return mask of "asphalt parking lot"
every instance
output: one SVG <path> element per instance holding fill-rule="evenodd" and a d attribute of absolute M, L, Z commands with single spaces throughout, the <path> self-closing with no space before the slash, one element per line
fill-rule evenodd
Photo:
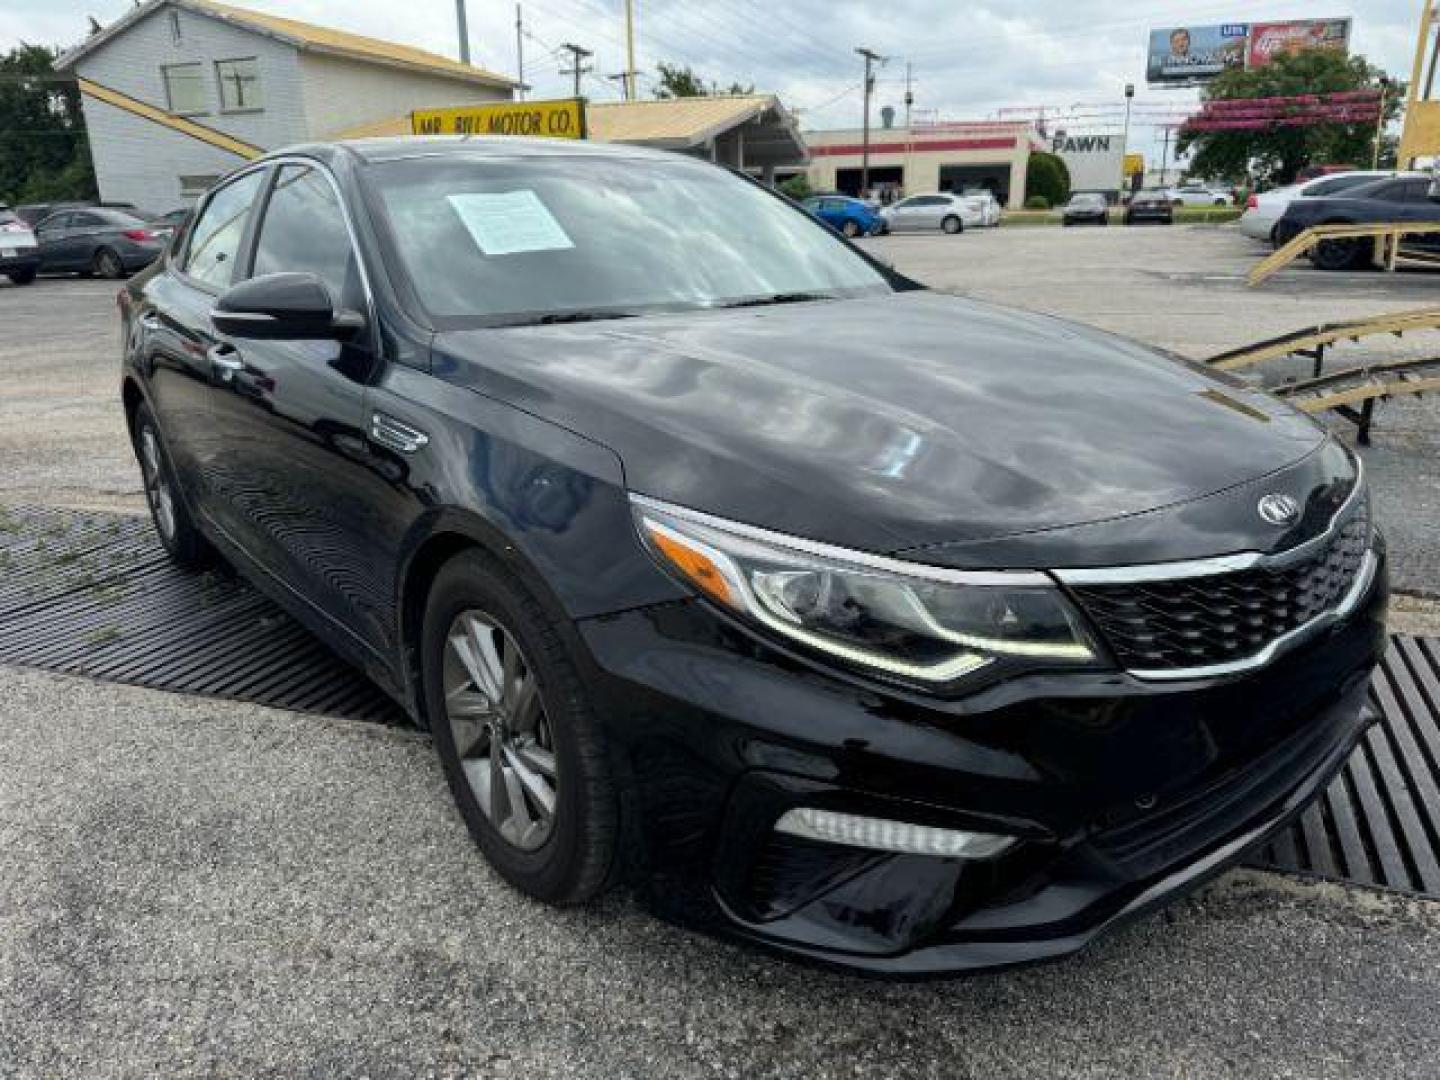
<path fill-rule="evenodd" d="M 426 738 L 418 733 L 0 667 L 0 1076 L 229 1074 L 680 1077 L 981 1076 L 1434 1076 L 1440 1056 L 1440 903 L 1244 871 L 1058 965 L 952 982 L 894 986 L 812 971 L 662 925 L 620 893 L 593 910 L 554 912 L 506 889 L 468 842 Z M 1231 229 L 1178 227 L 1166 230 L 1017 230 L 866 241 L 903 270 L 934 286 L 1075 318 L 1197 357 L 1306 323 L 1429 304 L 1440 277 L 1317 274 L 1302 266 L 1253 291 L 1238 278 L 1258 250 Z M 114 285 L 44 279 L 25 289 L 0 287 L 0 501 L 139 511 L 144 507 L 116 402 Z M 1397 546 L 1397 573 L 1440 586 L 1431 558 L 1440 540 L 1440 429 L 1433 401 L 1384 408 L 1366 460 L 1385 494 L 1380 511 Z"/>

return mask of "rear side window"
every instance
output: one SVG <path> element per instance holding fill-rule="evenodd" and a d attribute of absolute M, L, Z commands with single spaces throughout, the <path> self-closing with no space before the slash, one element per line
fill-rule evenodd
<path fill-rule="evenodd" d="M 357 259 L 334 188 L 318 169 L 302 165 L 286 165 L 280 170 L 260 228 L 252 272 L 255 276 L 280 272 L 308 272 L 316 275 L 325 283 L 336 306 L 359 307 L 363 301 Z"/>
<path fill-rule="evenodd" d="M 246 175 L 215 192 L 191 231 L 190 245 L 183 270 L 190 276 L 215 288 L 227 288 L 234 279 L 236 260 L 255 197 L 260 187 L 263 173 L 258 171 Z"/>
<path fill-rule="evenodd" d="M 1303 194 L 1307 196 L 1320 196 L 1338 193 L 1371 181 L 1374 177 L 1364 176 L 1339 176 L 1315 183 Z"/>

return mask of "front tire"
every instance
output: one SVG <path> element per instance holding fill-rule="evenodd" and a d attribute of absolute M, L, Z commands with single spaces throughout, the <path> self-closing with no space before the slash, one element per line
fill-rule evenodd
<path fill-rule="evenodd" d="M 959 217 L 952 215 L 946 217 L 942 222 L 942 228 L 943 232 L 949 235 L 958 235 L 964 231 L 963 223 Z"/>
<path fill-rule="evenodd" d="M 36 270 L 32 269 L 17 271 L 9 274 L 12 283 L 18 286 L 24 286 L 33 283 L 36 278 Z"/>
<path fill-rule="evenodd" d="M 427 602 L 421 645 L 424 709 L 449 786 L 471 836 L 501 876 L 520 891 L 552 904 L 581 904 L 603 891 L 615 872 L 619 847 L 619 790 L 612 773 L 602 724 L 593 711 L 561 628 L 519 582 L 489 556 L 474 550 L 460 555 L 440 569 Z"/>
<path fill-rule="evenodd" d="M 845 237 L 853 239 L 859 236 L 861 232 L 859 225 L 853 220 L 846 220 L 842 226 L 842 232 Z"/>
<path fill-rule="evenodd" d="M 175 563 L 185 569 L 201 569 L 214 561 L 214 551 L 195 525 L 178 486 L 171 460 L 149 407 L 141 404 L 136 413 L 133 426 L 134 448 L 141 470 L 147 504 L 160 542 Z"/>

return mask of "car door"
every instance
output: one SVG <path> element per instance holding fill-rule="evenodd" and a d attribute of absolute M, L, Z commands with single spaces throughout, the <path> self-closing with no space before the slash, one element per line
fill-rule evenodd
<path fill-rule="evenodd" d="M 74 214 L 68 211 L 49 215 L 37 224 L 36 235 L 41 254 L 42 266 L 45 270 L 64 270 L 73 268 L 67 260 L 67 251 L 66 242 L 69 235 L 70 221 Z"/>
<path fill-rule="evenodd" d="M 146 281 L 132 328 L 155 414 L 171 459 L 192 508 L 205 517 L 211 517 L 211 480 L 217 457 L 217 444 L 211 417 L 210 390 L 216 374 L 212 354 L 218 343 L 208 316 L 216 298 L 232 283 L 239 254 L 264 177 L 264 170 L 252 170 L 215 189 L 204 203 L 181 251 L 169 258 L 164 271 Z"/>
<path fill-rule="evenodd" d="M 914 196 L 896 203 L 891 209 L 889 225 L 892 232 L 901 232 L 913 229 L 917 211 L 916 203 L 922 197 Z"/>
<path fill-rule="evenodd" d="M 281 164 L 273 175 L 254 230 L 250 263 L 242 279 L 287 272 L 313 274 L 326 285 L 334 308 L 366 313 L 367 329 L 350 341 L 217 338 L 216 357 L 223 371 L 212 392 L 212 418 L 222 458 L 212 468 L 214 523 L 266 572 L 363 645 L 383 657 L 392 646 L 394 580 L 397 555 L 380 541 L 387 531 L 378 518 L 403 466 L 395 454 L 369 441 L 368 387 L 378 366 L 369 293 L 336 183 L 319 163 L 296 160 Z"/>
<path fill-rule="evenodd" d="M 102 215 L 89 211 L 75 211 L 71 216 L 64 242 L 66 268 L 76 270 L 90 270 L 94 254 L 103 241 L 105 234 L 113 227 Z"/>

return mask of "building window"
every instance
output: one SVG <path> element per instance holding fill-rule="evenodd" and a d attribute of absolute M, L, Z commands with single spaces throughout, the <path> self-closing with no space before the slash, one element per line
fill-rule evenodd
<path fill-rule="evenodd" d="M 216 73 L 220 88 L 221 108 L 225 111 L 242 111 L 257 110 L 263 108 L 263 97 L 261 91 L 258 60 L 253 58 L 216 61 Z"/>
<path fill-rule="evenodd" d="M 169 13 L 169 27 L 172 44 L 179 45 L 182 40 L 182 36 L 178 10 L 171 9 Z"/>
<path fill-rule="evenodd" d="M 219 176 L 214 174 L 198 175 L 183 175 L 179 175 L 180 194 L 182 198 L 195 199 L 204 195 L 218 182 Z"/>
<path fill-rule="evenodd" d="M 161 67 L 169 110 L 173 113 L 184 115 L 204 112 L 208 104 L 204 84 L 203 65 L 199 63 L 185 63 Z"/>

